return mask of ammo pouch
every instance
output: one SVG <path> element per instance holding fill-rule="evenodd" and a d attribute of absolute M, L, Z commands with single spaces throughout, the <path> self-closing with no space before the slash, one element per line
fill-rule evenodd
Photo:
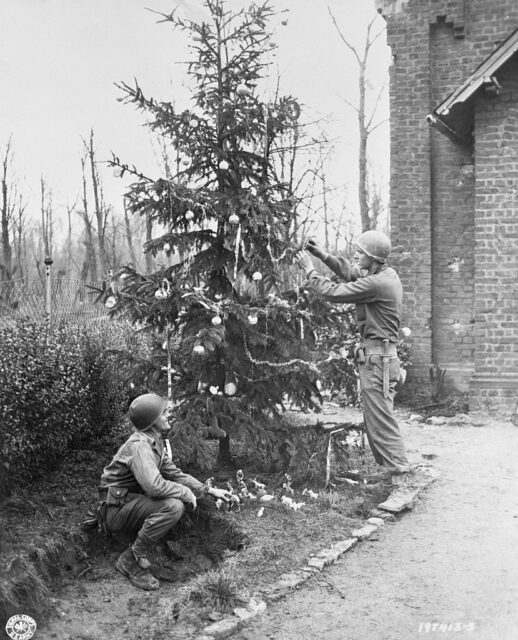
<path fill-rule="evenodd" d="M 108 506 L 122 506 L 128 502 L 128 489 L 121 487 L 108 487 L 106 491 L 106 496 L 105 501 Z"/>

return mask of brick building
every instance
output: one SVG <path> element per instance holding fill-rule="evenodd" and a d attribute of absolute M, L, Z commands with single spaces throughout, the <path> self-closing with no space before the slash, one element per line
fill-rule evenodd
<path fill-rule="evenodd" d="M 390 86 L 391 114 L 391 233 L 394 244 L 410 249 L 413 257 L 400 268 L 405 292 L 405 324 L 413 329 L 411 382 L 428 382 L 430 363 L 446 369 L 446 383 L 469 393 L 471 408 L 514 408 L 518 399 L 518 0 L 376 0 L 378 10 L 386 17 L 388 40 L 393 56 Z"/>

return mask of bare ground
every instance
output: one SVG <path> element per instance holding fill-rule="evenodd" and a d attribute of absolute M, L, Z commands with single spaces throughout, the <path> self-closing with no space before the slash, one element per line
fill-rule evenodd
<path fill-rule="evenodd" d="M 325 579 L 335 586 L 313 580 L 281 601 L 269 607 L 266 613 L 235 636 L 241 640 L 319 640 L 414 640 L 421 637 L 484 640 L 515 640 L 518 636 L 518 477 L 516 458 L 518 448 L 518 429 L 509 422 L 481 416 L 470 416 L 467 422 L 449 418 L 444 425 L 402 425 L 411 452 L 417 459 L 424 453 L 441 473 L 440 479 L 423 494 L 414 511 L 406 514 L 394 524 L 387 524 L 377 537 L 359 545 L 325 573 Z"/>

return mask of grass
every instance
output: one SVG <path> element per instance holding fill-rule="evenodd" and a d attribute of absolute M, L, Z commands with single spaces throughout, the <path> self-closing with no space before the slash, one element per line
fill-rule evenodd
<path fill-rule="evenodd" d="M 222 613 L 230 612 L 236 607 L 244 605 L 248 602 L 248 593 L 243 584 L 228 567 L 223 567 L 218 569 L 208 571 L 195 579 L 192 585 L 190 593 L 190 597 L 201 602 L 202 606 L 217 610 Z"/>

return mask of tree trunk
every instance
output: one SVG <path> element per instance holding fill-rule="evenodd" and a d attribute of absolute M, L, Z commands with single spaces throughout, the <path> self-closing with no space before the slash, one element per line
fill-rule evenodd
<path fill-rule="evenodd" d="M 137 266 L 137 260 L 133 240 L 133 233 L 131 228 L 130 221 L 127 209 L 126 201 L 124 198 L 123 202 L 125 221 L 126 235 L 127 243 L 130 257 L 130 261 L 136 269 Z"/>
<path fill-rule="evenodd" d="M 97 224 L 97 239 L 99 260 L 99 264 L 101 272 L 101 276 L 105 278 L 106 272 L 106 253 L 105 240 L 106 220 L 107 216 L 105 210 L 102 200 L 98 174 L 95 163 L 94 138 L 94 133 L 91 129 L 88 151 L 88 155 L 90 160 L 90 165 L 92 182 L 94 201 L 94 212 Z"/>
<path fill-rule="evenodd" d="M 11 280 L 12 276 L 12 249 L 9 229 L 10 225 L 12 212 L 9 200 L 8 174 L 11 152 L 11 142 L 9 140 L 2 163 L 2 181 L 1 185 L 2 195 L 1 220 L 1 236 L 2 258 L 2 264 L 3 274 L 2 279 L 7 280 Z"/>

